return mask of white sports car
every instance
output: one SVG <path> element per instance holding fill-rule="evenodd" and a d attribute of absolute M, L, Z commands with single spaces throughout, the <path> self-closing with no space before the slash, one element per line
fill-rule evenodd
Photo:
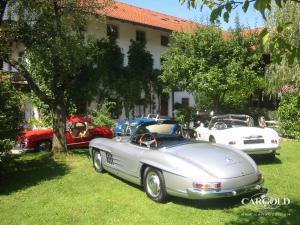
<path fill-rule="evenodd" d="M 276 150 L 279 149 L 279 137 L 278 133 L 274 130 L 270 128 L 266 128 L 254 127 L 253 118 L 247 115 L 243 115 L 227 114 L 228 115 L 213 116 L 207 128 L 202 125 L 196 129 L 196 139 L 199 140 L 208 141 L 214 143 L 218 143 L 232 146 L 249 154 L 266 154 L 270 153 L 273 157 L 276 153 Z"/>

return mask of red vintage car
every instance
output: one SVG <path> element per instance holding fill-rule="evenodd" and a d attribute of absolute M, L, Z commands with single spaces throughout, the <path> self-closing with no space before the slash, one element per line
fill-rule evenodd
<path fill-rule="evenodd" d="M 77 148 L 88 147 L 90 140 L 97 137 L 101 137 L 112 138 L 113 134 L 109 128 L 101 127 L 97 127 L 92 124 L 91 118 L 83 117 L 77 117 L 72 115 L 66 122 L 66 140 L 68 148 Z M 49 151 L 51 148 L 53 136 L 53 129 L 41 129 L 39 130 L 26 130 L 22 135 L 18 137 L 18 139 L 16 147 L 26 151 L 34 150 L 39 151 Z"/>

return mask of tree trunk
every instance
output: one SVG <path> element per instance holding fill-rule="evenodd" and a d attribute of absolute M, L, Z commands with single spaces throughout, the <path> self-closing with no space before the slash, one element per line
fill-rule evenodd
<path fill-rule="evenodd" d="M 214 114 L 218 114 L 220 110 L 220 100 L 218 96 L 217 98 L 213 99 L 214 109 Z"/>
<path fill-rule="evenodd" d="M 66 132 L 65 128 L 66 118 L 66 112 L 67 114 L 66 105 L 64 101 L 65 100 L 58 100 L 55 105 L 54 103 L 53 110 L 53 135 L 52 152 L 54 155 L 62 153 L 67 153 L 67 148 L 65 132 Z"/>

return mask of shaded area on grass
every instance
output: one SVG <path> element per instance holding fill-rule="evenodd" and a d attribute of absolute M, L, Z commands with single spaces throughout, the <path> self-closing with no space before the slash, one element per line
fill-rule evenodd
<path fill-rule="evenodd" d="M 254 224 L 258 225 L 271 224 L 282 224 L 288 225 L 299 224 L 300 218 L 300 206 L 299 202 L 292 202 L 292 203 L 286 206 L 280 206 L 279 208 L 275 209 L 259 209 L 255 210 L 251 209 L 244 209 L 238 213 L 235 214 L 235 219 L 231 221 L 226 223 L 226 225 L 237 225 Z"/>
<path fill-rule="evenodd" d="M 278 164 L 282 164 L 282 163 L 281 159 L 275 156 L 276 157 L 272 157 L 268 155 L 252 155 L 251 158 L 255 161 L 257 165 L 261 165 Z"/>
<path fill-rule="evenodd" d="M 71 149 L 69 150 L 69 154 L 74 155 L 83 156 L 85 156 L 89 157 L 89 149 L 85 148 L 82 148 L 78 149 Z"/>
<path fill-rule="evenodd" d="M 69 169 L 67 165 L 61 162 L 53 160 L 48 153 L 29 153 L 18 157 L 17 157 L 9 163 L 5 165 L 0 173 L 0 195 L 6 195 L 16 191 L 22 190 L 35 185 L 43 181 L 52 179 L 63 176 L 68 173 Z"/>
<path fill-rule="evenodd" d="M 188 199 L 170 196 L 168 200 L 172 202 L 175 204 L 192 207 L 195 208 L 208 210 L 219 209 L 228 209 L 243 205 L 241 203 L 242 198 L 249 197 L 253 195 L 253 193 L 247 193 L 249 194 L 245 194 L 238 196 L 232 197 L 228 197 L 208 199 Z"/>

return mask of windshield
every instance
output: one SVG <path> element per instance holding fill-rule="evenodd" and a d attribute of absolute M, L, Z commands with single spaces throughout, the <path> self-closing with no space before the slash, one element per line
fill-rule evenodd
<path fill-rule="evenodd" d="M 157 122 L 146 122 L 148 123 L 131 124 L 127 124 L 124 128 L 124 133 L 126 136 L 130 136 L 130 142 L 137 145 L 141 146 L 152 147 L 158 147 L 159 144 L 160 146 L 162 141 L 173 140 L 183 140 L 181 127 L 177 124 L 172 122 L 165 123 Z"/>
<path fill-rule="evenodd" d="M 179 130 L 179 126 L 176 124 L 152 124 L 148 125 L 141 125 L 137 127 L 135 133 L 133 134 L 139 134 L 137 135 L 144 134 L 155 134 L 156 136 L 165 137 L 178 137 L 180 134 Z"/>
<path fill-rule="evenodd" d="M 239 127 L 253 127 L 254 125 L 254 123 L 252 117 L 244 115 L 226 115 L 222 116 L 216 116 L 211 119 L 209 126 L 210 129 L 215 129 L 219 130 L 223 129 Z"/>

